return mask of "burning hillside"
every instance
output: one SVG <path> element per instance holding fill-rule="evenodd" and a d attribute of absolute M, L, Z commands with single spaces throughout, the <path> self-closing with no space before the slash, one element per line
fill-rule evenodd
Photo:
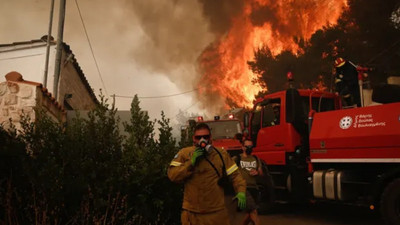
<path fill-rule="evenodd" d="M 266 0 L 242 0 L 235 3 L 241 9 L 229 14 L 227 30 L 217 35 L 217 39 L 204 50 L 199 58 L 199 64 L 201 76 L 198 86 L 199 90 L 198 95 L 199 100 L 204 104 L 212 105 L 221 101 L 225 104 L 225 108 L 251 106 L 254 96 L 261 91 L 267 90 L 267 85 L 255 82 L 257 76 L 248 67 L 247 62 L 253 59 L 254 51 L 263 46 L 267 47 L 274 56 L 286 50 L 299 55 L 302 51 L 294 39 L 298 38 L 309 39 L 314 32 L 326 26 L 335 24 L 343 11 L 347 6 L 347 0 L 282 0 L 278 1 Z M 202 0 L 206 10 L 208 4 L 215 4 Z"/>

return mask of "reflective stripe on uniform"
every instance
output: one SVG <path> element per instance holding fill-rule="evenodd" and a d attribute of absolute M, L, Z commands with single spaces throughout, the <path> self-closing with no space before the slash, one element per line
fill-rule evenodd
<path fill-rule="evenodd" d="M 238 169 L 238 166 L 235 164 L 231 166 L 231 167 L 226 170 L 227 175 L 230 175 L 231 174 Z"/>
<path fill-rule="evenodd" d="M 343 82 L 342 81 L 342 80 L 337 78 L 336 80 L 335 78 L 335 83 Z"/>
<path fill-rule="evenodd" d="M 181 162 L 173 161 L 169 164 L 172 166 L 180 166 L 183 164 Z"/>

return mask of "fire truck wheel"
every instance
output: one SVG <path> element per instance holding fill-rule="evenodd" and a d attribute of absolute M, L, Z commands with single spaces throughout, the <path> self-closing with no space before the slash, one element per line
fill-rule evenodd
<path fill-rule="evenodd" d="M 262 179 L 258 180 L 259 194 L 260 194 L 258 204 L 259 208 L 258 210 L 260 214 L 266 214 L 270 213 L 273 209 L 275 205 L 275 196 L 272 178 L 267 171 L 262 178 Z"/>
<path fill-rule="evenodd" d="M 396 225 L 400 224 L 400 179 L 395 179 L 395 180 L 390 183 L 390 184 L 386 186 L 382 195 L 381 198 L 380 204 L 382 217 L 385 221 L 388 224 L 393 225 L 397 224 Z"/>
<path fill-rule="evenodd" d="M 268 186 L 260 185 L 259 188 L 260 193 L 258 207 L 259 205 L 258 210 L 259 214 L 266 214 L 271 213 L 275 205 L 274 200 L 273 188 L 272 186 Z"/>

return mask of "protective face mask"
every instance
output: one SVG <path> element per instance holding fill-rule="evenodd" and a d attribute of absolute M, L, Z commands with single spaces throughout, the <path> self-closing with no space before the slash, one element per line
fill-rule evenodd
<path fill-rule="evenodd" d="M 198 147 L 205 148 L 207 146 L 208 142 L 208 140 L 204 138 L 201 138 L 196 145 Z"/>
<path fill-rule="evenodd" d="M 248 153 L 248 155 L 252 153 L 253 149 L 252 147 L 246 147 L 246 151 L 245 149 L 246 153 L 247 155 Z"/>

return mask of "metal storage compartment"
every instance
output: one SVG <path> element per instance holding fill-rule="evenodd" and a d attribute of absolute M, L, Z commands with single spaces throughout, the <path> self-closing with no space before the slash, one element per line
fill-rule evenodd
<path fill-rule="evenodd" d="M 327 199 L 335 200 L 335 189 L 337 188 L 335 184 L 335 180 L 337 171 L 331 170 L 329 172 L 329 170 L 325 172 L 325 195 Z"/>
<path fill-rule="evenodd" d="M 342 186 L 342 179 L 344 179 L 344 172 L 342 171 L 330 170 L 324 171 L 326 170 L 322 171 L 315 171 L 313 174 L 313 194 L 315 198 L 320 198 L 332 200 L 345 200 L 345 194 L 343 193 Z"/>
<path fill-rule="evenodd" d="M 323 191 L 323 176 L 325 172 L 326 171 L 315 171 L 313 174 L 313 194 L 315 198 L 324 198 Z"/>

